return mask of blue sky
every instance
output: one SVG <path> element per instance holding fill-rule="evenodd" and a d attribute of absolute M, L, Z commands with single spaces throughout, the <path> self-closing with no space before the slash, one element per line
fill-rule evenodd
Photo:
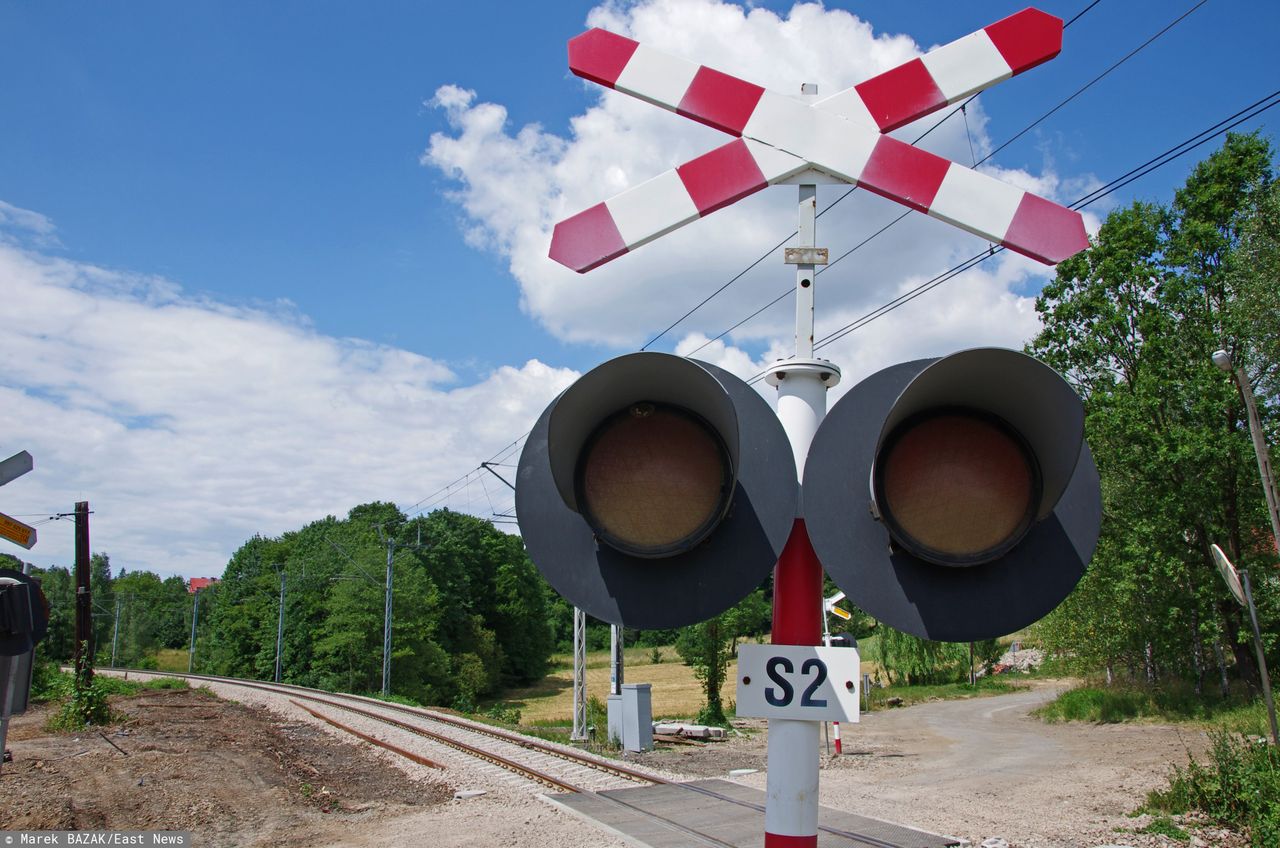
<path fill-rule="evenodd" d="M 95 543 L 121 565 L 190 576 L 219 574 L 232 549 L 254 532 L 276 533 L 372 498 L 490 512 L 504 509 L 502 485 L 475 474 L 443 498 L 429 497 L 517 438 L 573 373 L 640 345 L 791 231 L 792 189 L 774 188 L 581 278 L 544 259 L 548 225 L 716 144 L 717 133 L 571 77 L 564 44 L 591 22 L 783 90 L 814 80 L 829 93 L 1023 8 L 1021 3 L 851 2 L 800 8 L 770 1 L 745 8 L 703 0 L 659 0 L 640 4 L 188 3 L 0 4 L 0 289 L 8 303 L 0 333 L 0 455 L 30 449 L 38 470 L 0 491 L 0 510 L 32 520 L 87 497 L 95 506 Z M 1212 1 L 992 159 L 996 175 L 1067 202 L 1280 87 L 1274 43 L 1280 12 L 1275 3 Z M 1068 28 L 1061 57 L 984 93 L 976 104 L 932 134 L 923 146 L 963 162 L 1004 142 L 1195 4 L 1102 0 Z M 1019 345 L 1037 326 L 1029 303 L 1048 271 L 1018 258 L 1000 258 L 826 351 L 846 368 L 846 384 L 890 361 L 978 344 Z M 974 237 L 914 219 L 830 272 L 819 299 L 819 329 L 834 328 L 981 248 Z M 767 301 L 789 279 L 779 260 L 769 260 L 656 346 L 685 353 Z M 746 375 L 786 350 L 791 317 L 786 303 L 700 354 Z M 857 195 L 819 223 L 820 242 L 841 254 L 899 211 L 885 200 Z M 1091 207 L 1092 219 L 1132 199 L 1166 200 L 1207 146 Z M 70 526 L 48 523 L 29 559 L 41 564 L 70 560 Z M 1045 1 L 1040 8 L 1069 20 L 1089 3 Z M 1274 132 L 1279 109 L 1241 126 Z"/>

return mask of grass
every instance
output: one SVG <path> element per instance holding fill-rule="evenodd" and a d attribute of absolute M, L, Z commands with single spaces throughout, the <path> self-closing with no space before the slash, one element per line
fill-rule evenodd
<path fill-rule="evenodd" d="M 1033 712 L 1047 722 L 1081 721 L 1099 723 L 1113 723 L 1137 721 L 1190 722 L 1209 724 L 1234 732 L 1261 735 L 1267 732 L 1268 724 L 1265 709 L 1261 701 L 1236 693 L 1224 699 L 1214 690 L 1213 694 L 1197 695 L 1190 685 L 1176 684 L 1152 688 L 1114 685 L 1110 687 L 1087 683 L 1064 692 L 1053 701 Z"/>
<path fill-rule="evenodd" d="M 188 683 L 185 679 L 168 677 L 156 677 L 141 682 L 141 689 L 154 690 L 184 690 L 190 688 Z"/>
<path fill-rule="evenodd" d="M 1190 834 L 1181 828 L 1168 816 L 1157 816 L 1146 826 L 1137 830 L 1138 833 L 1161 835 L 1183 842 L 1189 842 Z"/>
<path fill-rule="evenodd" d="M 624 683 L 652 683 L 652 705 L 654 718 L 691 718 L 703 705 L 702 688 L 691 670 L 680 661 L 673 646 L 659 648 L 664 660 L 656 665 L 652 661 L 653 648 L 629 648 L 624 651 Z M 501 708 L 520 711 L 522 723 L 534 725 L 558 725 L 572 722 L 572 692 L 573 684 L 572 655 L 553 656 L 553 671 L 541 680 L 529 687 L 506 691 L 500 703 Z M 603 697 L 609 690 L 610 659 L 609 651 L 588 652 L 586 659 L 586 686 L 588 694 Z M 734 700 L 736 686 L 736 662 L 731 662 L 721 694 L 726 706 Z"/>
<path fill-rule="evenodd" d="M 155 656 L 157 670 L 163 671 L 187 673 L 189 654 L 187 649 L 160 649 Z"/>
<path fill-rule="evenodd" d="M 1209 760 L 1203 764 L 1191 759 L 1185 768 L 1175 767 L 1168 789 L 1152 791 L 1143 810 L 1157 816 L 1149 827 L 1168 820 L 1167 815 L 1197 811 L 1217 823 L 1239 831 L 1247 831 L 1253 848 L 1277 848 L 1280 844 L 1280 750 L 1265 740 L 1259 741 L 1223 730 L 1211 732 L 1211 746 Z"/>
<path fill-rule="evenodd" d="M 872 689 L 869 701 L 871 711 L 888 708 L 888 701 L 893 698 L 902 698 L 901 706 L 908 706 L 912 704 L 936 700 L 964 699 L 1009 693 L 1024 689 L 1028 686 L 1016 676 L 1006 677 L 979 677 L 976 685 L 970 686 L 967 682 L 934 685 L 894 686 Z"/>

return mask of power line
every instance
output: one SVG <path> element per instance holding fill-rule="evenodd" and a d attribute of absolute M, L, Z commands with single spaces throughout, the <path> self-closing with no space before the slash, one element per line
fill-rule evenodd
<path fill-rule="evenodd" d="M 1280 103 L 1279 89 L 1150 159 L 1071 204 L 1071 208 L 1081 209 L 1167 164 Z M 1001 245 L 983 251 L 901 295 L 876 308 L 818 340 L 813 347 L 817 350 L 830 344 L 988 259 L 1005 249 Z M 764 377 L 771 369 L 766 369 L 747 381 L 753 383 Z"/>
<path fill-rule="evenodd" d="M 1205 4 L 1208 0 L 1200 0 L 1196 4 L 1101 73 L 1008 140 L 988 153 L 978 164 L 982 164 L 1062 108 L 1169 31 L 1175 26 Z"/>

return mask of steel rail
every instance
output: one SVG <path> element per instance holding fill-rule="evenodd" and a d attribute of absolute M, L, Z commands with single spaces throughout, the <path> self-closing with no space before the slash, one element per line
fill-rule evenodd
<path fill-rule="evenodd" d="M 397 754 L 421 765 L 443 771 L 446 767 L 434 761 L 355 729 L 339 722 L 290 698 L 291 703 L 315 717 L 366 742 Z"/>

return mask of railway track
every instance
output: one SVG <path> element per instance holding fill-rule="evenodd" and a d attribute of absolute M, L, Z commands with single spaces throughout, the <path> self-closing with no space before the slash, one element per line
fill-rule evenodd
<path fill-rule="evenodd" d="M 556 791 L 589 795 L 622 807 L 684 837 L 689 844 L 721 848 L 737 847 L 605 792 L 614 789 L 663 784 L 763 813 L 762 806 L 577 750 L 425 708 L 396 704 L 358 695 L 339 694 L 288 684 L 266 683 L 235 678 L 134 669 L 114 669 L 109 671 L 125 674 L 172 677 L 258 690 L 288 697 L 293 704 L 313 716 L 352 735 L 425 766 L 447 770 L 453 767 L 475 768 L 476 759 L 483 762 L 491 777 L 501 782 L 517 781 L 532 787 L 547 787 Z M 378 723 L 390 729 L 382 734 L 426 738 L 438 747 L 429 757 L 352 727 L 338 717 L 345 713 Z M 848 845 L 875 848 L 901 848 L 900 843 L 886 841 L 870 834 L 820 826 L 820 832 L 849 840 Z"/>

